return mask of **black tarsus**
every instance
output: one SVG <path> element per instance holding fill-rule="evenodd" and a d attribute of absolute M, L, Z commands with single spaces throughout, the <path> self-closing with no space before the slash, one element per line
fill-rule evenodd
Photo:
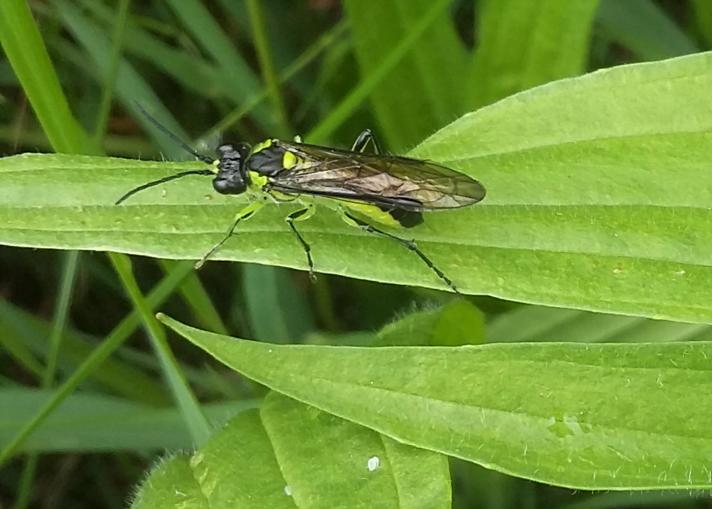
<path fill-rule="evenodd" d="M 308 211 L 308 209 L 301 209 L 293 212 L 288 215 L 285 220 L 302 246 L 307 258 L 309 272 L 309 276 L 312 281 L 316 281 L 316 276 L 314 272 L 314 265 L 311 253 L 311 247 L 305 240 L 297 229 L 294 223 L 297 218 L 298 218 Z"/>
<path fill-rule="evenodd" d="M 205 263 L 211 257 L 231 238 L 240 222 L 250 218 L 255 212 L 254 210 L 244 216 L 240 215 L 236 216 L 236 217 L 228 230 L 221 240 L 210 249 L 199 261 L 195 263 L 194 268 L 198 271 Z"/>
<path fill-rule="evenodd" d="M 163 133 L 169 137 L 186 151 L 198 159 L 208 164 L 213 164 L 214 159 L 198 152 L 182 139 L 159 122 L 157 119 L 147 112 L 139 102 L 135 101 L 135 105 L 148 120 Z"/>
<path fill-rule="evenodd" d="M 207 170 L 191 170 L 182 172 L 162 178 L 143 184 L 132 189 L 125 194 L 115 202 L 115 206 L 120 204 L 131 196 L 143 190 L 170 181 L 190 175 L 207 175 L 212 176 L 215 172 L 205 169 Z"/>
<path fill-rule="evenodd" d="M 394 240 L 416 254 L 441 280 L 445 282 L 450 289 L 454 291 L 457 295 L 461 295 L 459 291 L 451 280 L 421 251 L 413 240 L 407 240 L 379 229 L 370 224 L 355 217 L 350 214 L 346 213 L 346 216 L 360 226 L 366 232 L 378 235 Z"/>
<path fill-rule="evenodd" d="M 373 144 L 375 154 L 381 154 L 381 149 L 376 137 L 370 129 L 364 129 L 359 135 L 354 142 L 351 150 L 354 152 L 364 152 L 369 142 Z"/>

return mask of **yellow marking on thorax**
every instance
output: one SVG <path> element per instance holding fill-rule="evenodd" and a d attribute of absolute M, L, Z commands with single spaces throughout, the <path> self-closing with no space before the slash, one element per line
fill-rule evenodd
<path fill-rule="evenodd" d="M 272 146 L 275 140 L 272 139 L 268 139 L 254 146 L 251 151 L 251 154 L 255 154 L 268 148 Z"/>
<path fill-rule="evenodd" d="M 260 191 L 267 185 L 268 181 L 268 176 L 262 175 L 257 172 L 251 170 L 248 172 L 249 178 L 249 186 L 251 190 L 256 191 Z"/>
<path fill-rule="evenodd" d="M 303 164 L 304 160 L 293 153 L 289 151 L 285 151 L 283 157 L 282 164 L 283 168 L 288 170 L 293 168 L 299 164 Z"/>
<path fill-rule="evenodd" d="M 387 212 L 374 205 L 368 204 L 343 201 L 343 206 L 385 226 L 393 228 L 402 228 L 402 225 Z"/>

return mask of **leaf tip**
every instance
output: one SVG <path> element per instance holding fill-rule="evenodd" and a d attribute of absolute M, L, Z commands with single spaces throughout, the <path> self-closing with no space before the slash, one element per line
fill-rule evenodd
<path fill-rule="evenodd" d="M 155 314 L 156 319 L 163 324 L 168 327 L 175 330 L 176 328 L 175 326 L 178 322 L 169 316 L 161 312 L 159 312 Z"/>

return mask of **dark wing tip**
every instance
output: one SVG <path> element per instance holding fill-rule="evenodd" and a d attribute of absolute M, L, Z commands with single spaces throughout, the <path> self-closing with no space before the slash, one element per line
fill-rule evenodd
<path fill-rule="evenodd" d="M 486 189 L 483 184 L 478 181 L 474 179 L 469 179 L 469 186 L 468 193 L 465 195 L 473 200 L 472 203 L 477 203 L 481 201 L 486 197 L 487 193 Z"/>

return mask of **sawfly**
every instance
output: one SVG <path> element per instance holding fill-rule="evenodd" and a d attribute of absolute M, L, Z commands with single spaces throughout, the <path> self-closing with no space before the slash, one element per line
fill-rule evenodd
<path fill-rule="evenodd" d="M 380 228 L 396 229 L 411 228 L 423 223 L 423 212 L 464 207 L 480 202 L 486 195 L 485 187 L 472 177 L 430 161 L 382 153 L 378 142 L 370 130 L 365 130 L 358 136 L 350 150 L 307 144 L 298 137 L 293 141 L 269 139 L 252 147 L 246 143 L 224 144 L 217 147 L 217 159 L 198 153 L 141 108 L 150 121 L 192 155 L 210 167 L 203 169 L 189 170 L 148 182 L 131 189 L 116 201 L 117 205 L 142 190 L 191 175 L 211 176 L 214 191 L 228 195 L 248 194 L 251 202 L 236 214 L 225 234 L 195 265 L 198 269 L 231 238 L 240 222 L 248 219 L 267 203 L 297 202 L 299 207 L 285 217 L 286 222 L 305 252 L 310 276 L 314 278 L 314 265 L 310 246 L 297 228 L 296 223 L 309 219 L 315 212 L 315 203 L 322 203 L 336 210 L 346 223 L 370 233 L 393 240 L 413 252 L 454 292 L 459 293 L 453 282 L 420 249 L 413 240 L 405 239 Z M 372 151 L 366 152 L 370 143 Z"/>

